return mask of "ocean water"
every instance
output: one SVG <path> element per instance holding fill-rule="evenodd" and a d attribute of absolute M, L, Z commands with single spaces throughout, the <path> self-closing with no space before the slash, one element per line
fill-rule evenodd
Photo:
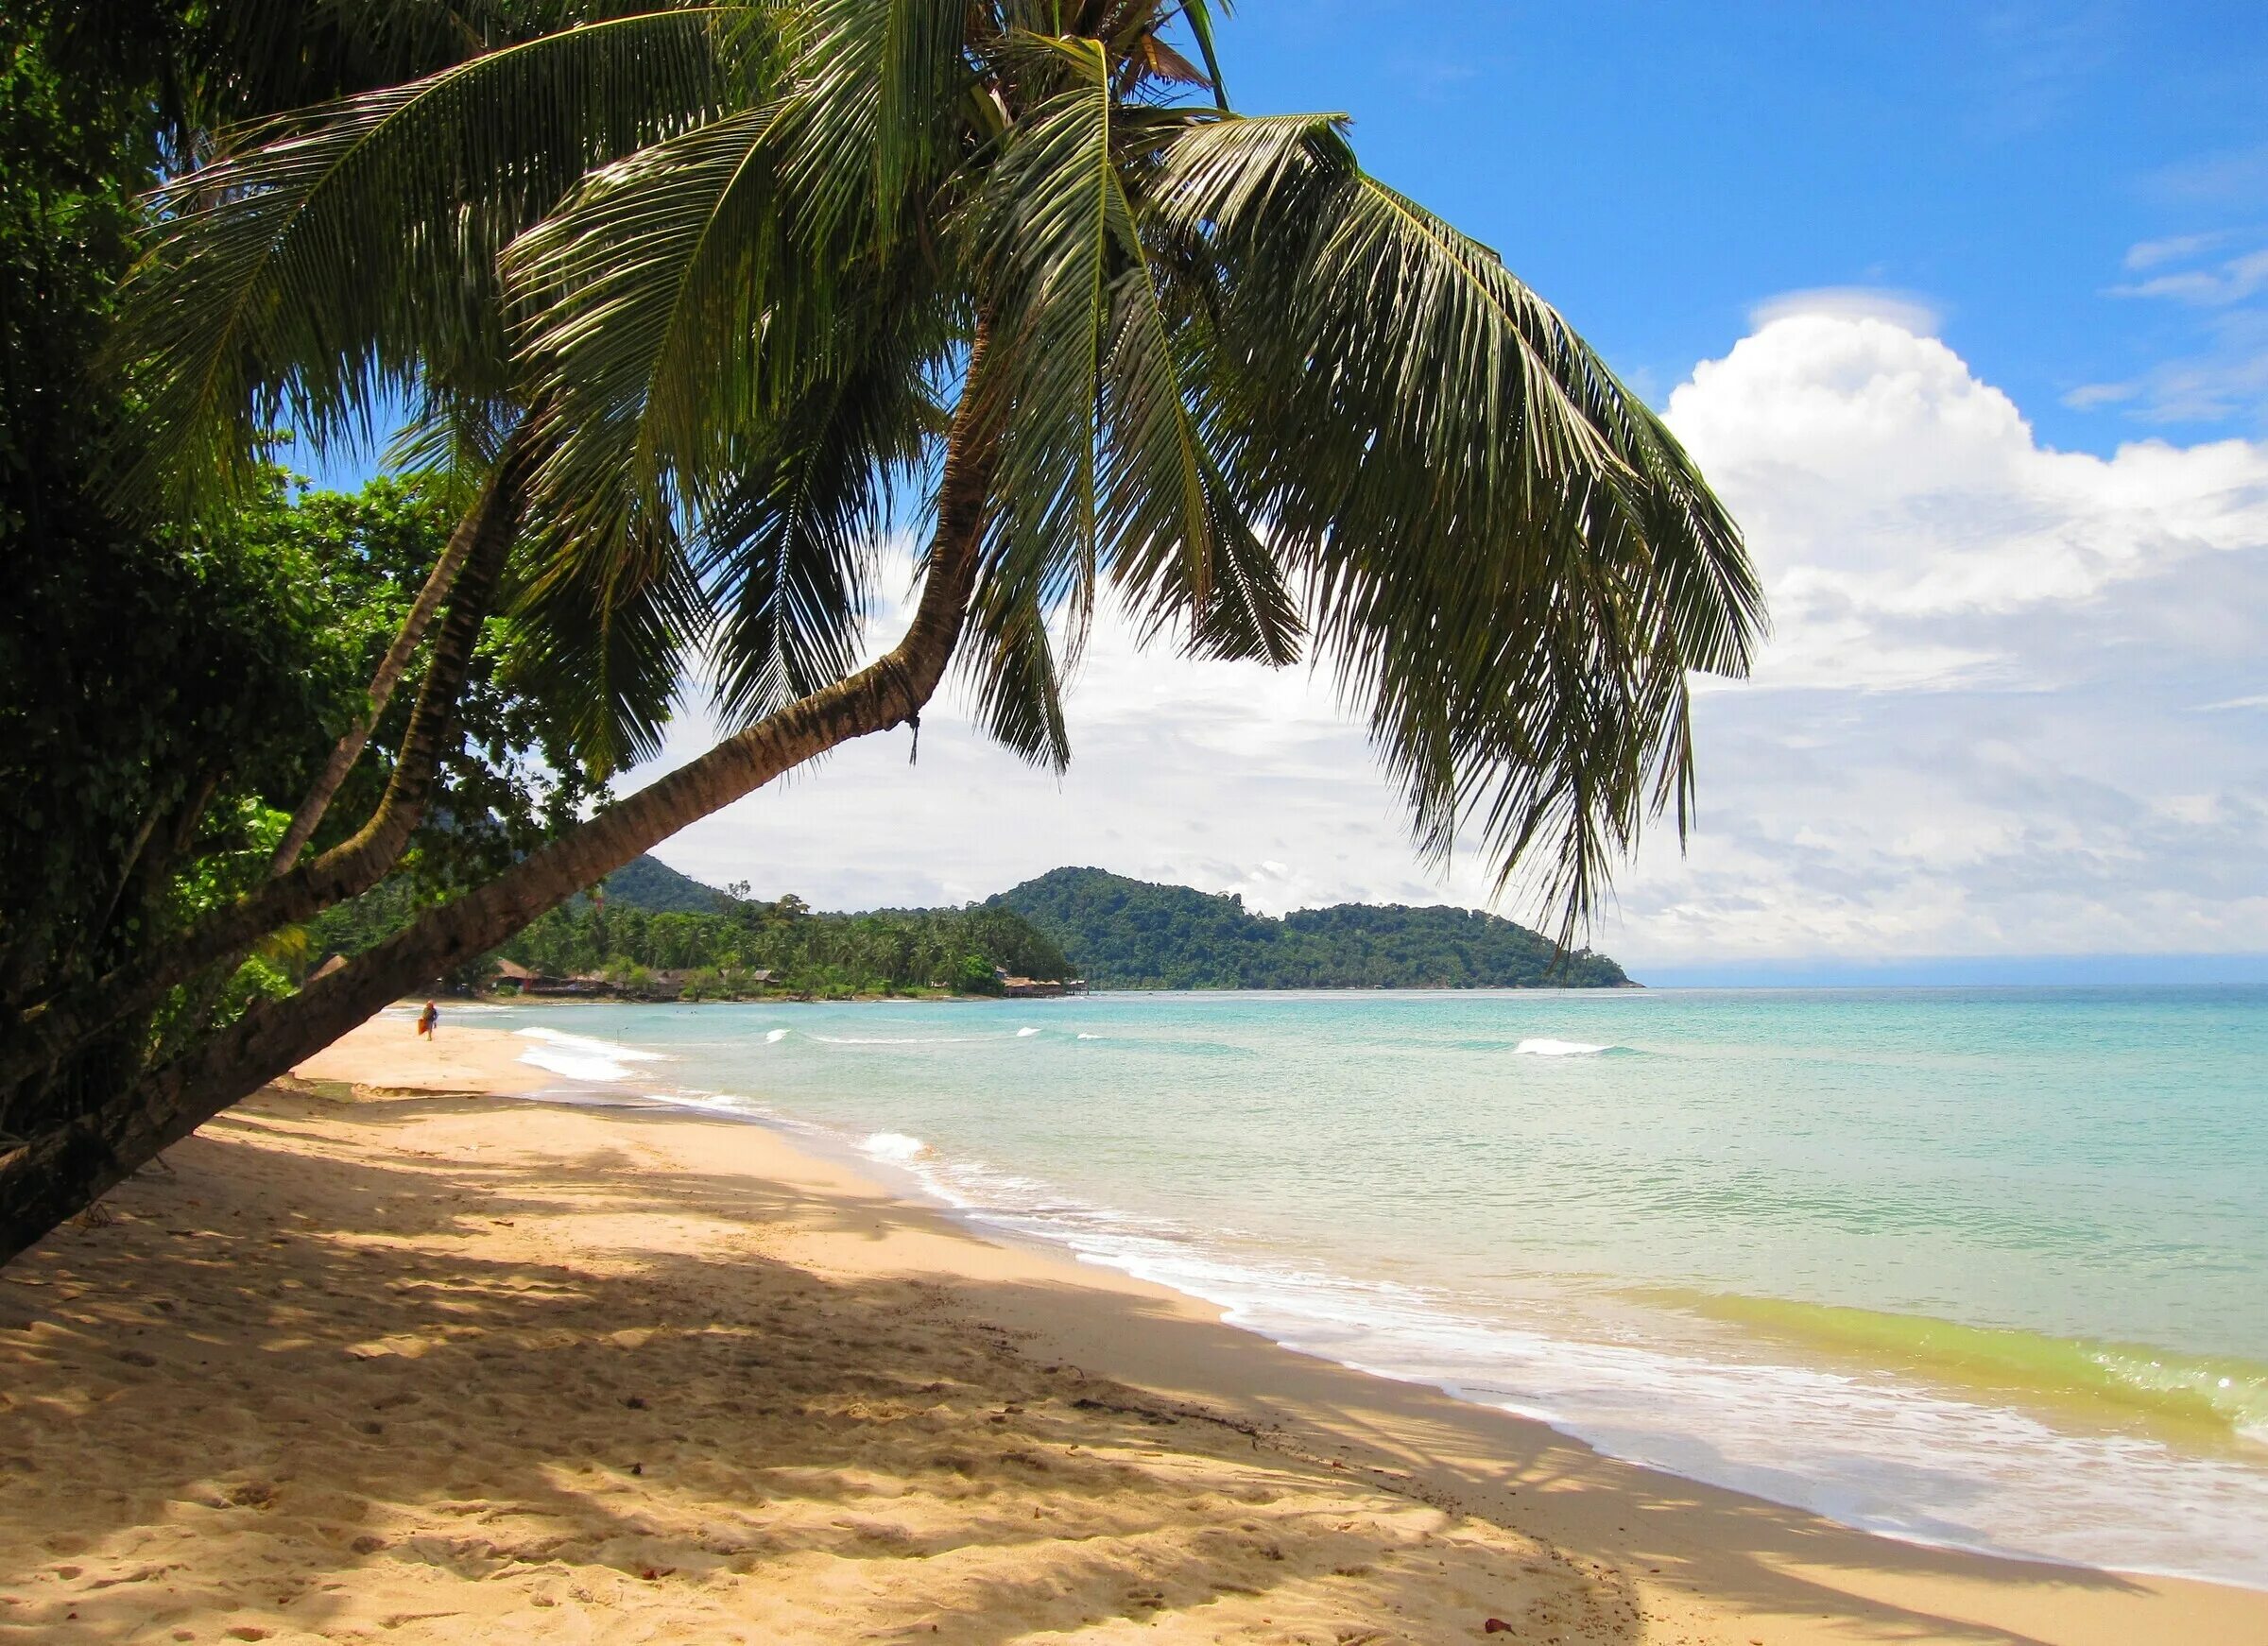
<path fill-rule="evenodd" d="M 479 1015 L 528 1037 L 528 1059 L 573 1080 L 607 1080 L 793 1127 L 1008 1237 L 1042 1242 L 1213 1300 L 1237 1321 L 1297 1348 L 1538 1416 L 1610 1453 L 1922 1541 L 2268 1586 L 2268 989 L 2245 988 L 1110 995 L 1046 1003 L 543 1007 Z"/>

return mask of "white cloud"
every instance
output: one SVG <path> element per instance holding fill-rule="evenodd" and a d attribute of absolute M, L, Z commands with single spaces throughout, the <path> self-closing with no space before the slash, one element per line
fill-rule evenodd
<path fill-rule="evenodd" d="M 2090 410 L 2132 401 L 2140 391 L 2139 386 L 2132 383 L 2096 383 L 2077 386 L 2061 396 L 2061 403 L 2074 410 Z"/>
<path fill-rule="evenodd" d="M 2268 542 L 2268 472 L 2259 449 L 2237 439 L 2181 449 L 2155 439 L 2125 446 L 2109 459 L 2041 448 L 2012 400 L 1978 379 L 1946 344 L 1881 319 L 1803 315 L 1771 322 L 1743 340 L 1723 360 L 1703 363 L 1671 399 L 1666 415 L 1744 523 L 1770 592 L 1779 637 L 1758 670 L 1758 681 L 1781 686 L 1940 687 L 2052 683 L 2058 664 L 2029 652 L 2026 635 L 1989 620 L 2098 600 L 2124 580 L 2159 574 L 2184 559 Z"/>
<path fill-rule="evenodd" d="M 2255 250 L 2206 268 L 2187 269 L 2112 288 L 2115 296 L 2170 299 L 2201 306 L 2221 307 L 2248 299 L 2268 287 L 2268 250 Z"/>
<path fill-rule="evenodd" d="M 1624 884 L 1624 947 L 1677 955 L 1889 954 L 2259 949 L 2268 939 L 2268 746 L 2252 727 L 2184 713 L 2214 689 L 2252 685 L 2268 631 L 2268 448 L 2234 439 L 2187 447 L 2138 441 L 2105 458 L 2042 448 L 2016 406 L 1939 341 L 1882 322 L 1803 317 L 1769 324 L 1697 371 L 1671 401 L 1669 417 L 1748 531 L 1780 630 L 1752 686 L 1701 699 L 1705 830 L 1686 861 L 1652 849 Z"/>
<path fill-rule="evenodd" d="M 1943 318 L 1937 308 L 1918 294 L 1899 288 L 1866 285 L 1839 285 L 1798 289 L 1776 295 L 1752 307 L 1749 317 L 1751 325 L 1759 330 L 1779 320 L 1802 316 L 1842 319 L 1878 319 L 1912 332 L 1926 334 L 1936 331 Z"/>
<path fill-rule="evenodd" d="M 2251 209 L 2268 203 L 2268 144 L 2246 148 L 2227 150 L 2198 156 L 2159 169 L 2147 180 L 2148 192 L 2172 204 L 2191 207 L 2206 205 Z"/>
<path fill-rule="evenodd" d="M 2151 439 L 2101 457 L 2042 448 L 2017 406 L 1937 339 L 1882 316 L 1812 308 L 1770 318 L 1675 390 L 1667 414 L 1747 529 L 1773 598 L 1777 632 L 1753 683 L 1714 687 L 1698 697 L 1702 826 L 1687 857 L 1659 833 L 1627 873 L 1598 945 L 1634 964 L 1780 957 L 2268 950 L 2268 732 L 2243 709 L 2257 706 L 2268 626 L 2268 447 L 2233 439 L 2185 447 Z M 1082 863 L 1226 891 L 1267 910 L 1338 900 L 1482 902 L 1487 866 L 1463 857 L 1436 879 L 1411 857 L 1401 810 L 1321 679 L 1136 651 L 1123 624 L 1104 623 L 1069 704 L 1076 762 L 1060 782 L 990 749 L 955 708 L 926 715 L 915 769 L 903 731 L 845 750 L 818 770 L 702 823 L 664 849 L 679 867 L 844 906 L 980 897 L 1058 864 Z M 682 756 L 705 740 L 690 724 L 672 744 Z"/>
<path fill-rule="evenodd" d="M 2172 262 L 2185 261 L 2219 248 L 2230 239 L 2230 231 L 2221 231 L 2172 236 L 2138 243 L 2130 247 L 2123 259 L 2123 266 L 2129 272 L 2139 272 Z"/>

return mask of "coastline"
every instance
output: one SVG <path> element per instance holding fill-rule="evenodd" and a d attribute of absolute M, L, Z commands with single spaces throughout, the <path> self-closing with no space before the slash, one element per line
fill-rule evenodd
<path fill-rule="evenodd" d="M 593 1638 L 907 1638 L 1464 1639 L 1502 1617 L 1519 1640 L 2241 1640 L 2268 1637 L 2268 1593 L 1930 1550 L 1605 1458 L 1537 1422 L 1281 1349 L 1179 1293 L 1026 1248 L 996 1244 L 765 1127 L 675 1107 L 494 1103 L 545 1087 L 513 1036 L 452 1022 L 430 1047 L 383 1018 L 302 1067 L 306 1089 L 263 1092 L 113 1195 L 106 1226 L 64 1229 L 0 1277 L 0 1464 L 15 1482 L 0 1522 L 0 1638 L 191 1637 L 456 1639 L 558 1637 L 575 1617 Z"/>

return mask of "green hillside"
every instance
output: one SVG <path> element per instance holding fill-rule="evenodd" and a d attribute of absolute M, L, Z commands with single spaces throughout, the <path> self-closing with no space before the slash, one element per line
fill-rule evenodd
<path fill-rule="evenodd" d="M 687 913 L 709 914 L 728 912 L 736 900 L 729 894 L 694 880 L 649 855 L 642 855 L 612 874 L 602 883 L 608 901 L 619 906 L 639 908 L 653 913 Z"/>
<path fill-rule="evenodd" d="M 989 900 L 1018 913 L 1060 945 L 1092 986 L 1104 987 L 1197 988 L 1618 986 L 1629 981 L 1614 961 L 1584 951 L 1559 957 L 1552 942 L 1536 932 L 1491 915 L 1452 908 L 1351 904 L 1298 911 L 1279 919 L 1248 914 L 1239 898 L 1132 880 L 1090 867 L 1065 867 L 1033 879 Z"/>
<path fill-rule="evenodd" d="M 743 901 L 644 856 L 607 879 L 605 911 L 596 918 L 584 900 L 547 917 L 504 951 L 514 958 L 561 970 L 595 969 L 622 958 L 651 967 L 775 965 L 800 977 L 911 982 L 959 970 L 973 981 L 994 964 L 1035 976 L 1082 975 L 1095 987 L 1194 988 L 1618 986 L 1629 981 L 1614 960 L 1584 952 L 1559 957 L 1549 939 L 1522 925 L 1483 913 L 1435 906 L 1343 904 L 1270 918 L 1246 912 L 1239 899 L 1128 879 L 1091 867 L 1059 867 L 966 911 L 885 910 L 859 916 L 813 916 L 794 898 L 773 904 Z M 984 911 L 1016 918 L 1011 925 L 970 921 Z"/>

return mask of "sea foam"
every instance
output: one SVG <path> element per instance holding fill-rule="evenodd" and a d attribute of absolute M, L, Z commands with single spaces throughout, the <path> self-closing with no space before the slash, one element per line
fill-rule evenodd
<path fill-rule="evenodd" d="M 921 1139 L 903 1133 L 886 1131 L 870 1134 L 857 1145 L 861 1152 L 875 1159 L 907 1165 L 930 1153 L 929 1147 Z"/>
<path fill-rule="evenodd" d="M 1532 1037 L 1521 1039 L 1514 1048 L 1514 1054 L 1547 1056 L 1577 1056 L 1597 1054 L 1608 1051 L 1609 1047 L 1601 1044 L 1546 1037 Z"/>
<path fill-rule="evenodd" d="M 596 1082 L 619 1082 L 630 1078 L 630 1064 L 666 1061 L 664 1054 L 640 1050 L 610 1041 L 539 1027 L 518 1029 L 517 1034 L 540 1043 L 521 1053 L 520 1061 L 577 1080 Z"/>

